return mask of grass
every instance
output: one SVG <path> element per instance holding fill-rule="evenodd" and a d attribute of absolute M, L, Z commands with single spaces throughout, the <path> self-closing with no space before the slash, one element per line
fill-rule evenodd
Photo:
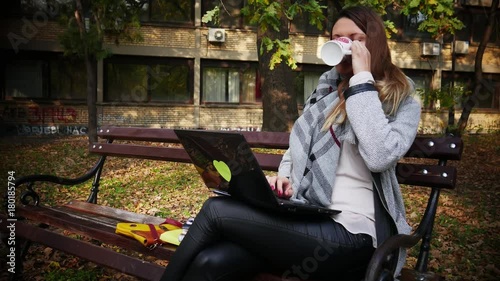
<path fill-rule="evenodd" d="M 65 281 L 69 280 L 80 281 L 87 281 L 98 280 L 102 270 L 97 269 L 93 270 L 77 270 L 69 268 L 65 269 L 60 267 L 60 265 L 53 263 L 52 266 L 49 266 L 49 270 L 45 273 L 44 277 L 46 281 Z"/>
<path fill-rule="evenodd" d="M 458 187 L 454 190 L 442 190 L 434 230 L 428 270 L 442 274 L 449 280 L 496 280 L 500 274 L 499 239 L 500 227 L 498 198 L 500 194 L 500 134 L 463 136 L 466 144 L 462 161 L 448 163 L 459 168 Z M 195 215 L 203 203 L 210 195 L 192 165 L 186 164 L 110 157 L 106 163 L 100 186 L 99 203 L 136 212 L 182 220 Z M 34 174 L 55 174 L 69 178 L 75 178 L 93 166 L 98 157 L 88 154 L 87 139 L 80 137 L 45 138 L 39 137 L 0 138 L 0 178 L 7 180 L 7 171 L 16 171 L 16 177 Z M 30 280 L 135 280 L 125 275 L 64 254 L 42 246 L 31 247 L 25 266 Z M 34 186 L 44 204 L 59 204 L 75 199 L 86 200 L 91 187 L 88 182 L 75 186 L 62 186 L 45 184 Z M 402 185 L 409 223 L 415 228 L 421 217 L 427 201 L 429 190 Z M 409 251 L 407 266 L 415 265 L 418 247 Z M 0 262 L 6 256 L 7 250 L 1 245 L 0 252 Z"/>

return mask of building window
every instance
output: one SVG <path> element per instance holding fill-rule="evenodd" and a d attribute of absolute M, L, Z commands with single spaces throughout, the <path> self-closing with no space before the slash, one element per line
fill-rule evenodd
<path fill-rule="evenodd" d="M 251 27 L 246 18 L 241 14 L 241 10 L 244 6 L 247 0 L 228 0 L 223 2 L 223 7 L 220 7 L 219 10 L 218 19 L 217 19 L 206 24 L 206 26 L 214 27 L 237 28 L 246 28 Z M 215 7 L 220 5 L 220 1 L 202 1 L 202 16 L 206 14 L 208 10 L 209 11 L 213 10 Z"/>
<path fill-rule="evenodd" d="M 297 105 L 303 105 L 314 91 L 318 84 L 319 79 L 323 73 L 331 69 L 332 68 L 327 66 L 307 65 L 299 65 L 294 74 L 294 88 L 296 95 Z"/>
<path fill-rule="evenodd" d="M 458 10 L 456 15 L 458 19 L 464 23 L 464 27 L 460 30 L 456 30 L 455 35 L 451 34 L 444 34 L 443 38 L 443 42 L 446 43 L 450 43 L 453 41 L 453 37 L 455 36 L 455 40 L 466 41 L 471 41 L 472 30 L 474 27 L 472 23 L 472 14 L 463 10 L 462 11 Z"/>
<path fill-rule="evenodd" d="M 44 90 L 46 83 L 44 76 L 44 69 L 46 69 L 46 62 L 39 60 L 17 60 L 13 63 L 7 65 L 5 73 L 5 87 L 6 97 L 19 98 L 43 98 L 46 94 Z"/>
<path fill-rule="evenodd" d="M 484 13 L 477 14 L 473 14 L 472 19 L 472 23 L 470 24 L 471 28 L 472 36 L 472 41 L 477 43 L 481 42 L 484 35 L 485 29 L 487 25 L 488 19 L 487 15 Z M 493 24 L 493 30 L 490 37 L 488 42 L 495 44 L 500 44 L 500 19 L 497 15 Z"/>
<path fill-rule="evenodd" d="M 500 74 L 483 73 L 482 86 L 480 92 L 477 96 L 475 108 L 480 109 L 493 109 L 497 110 L 500 109 Z M 465 94 L 471 94 L 473 90 L 474 84 L 474 75 L 471 75 L 471 73 L 463 72 L 455 72 L 454 76 L 449 72 L 443 72 L 442 89 L 449 89 L 449 88 L 453 78 L 454 86 L 462 88 L 469 93 Z M 460 102 L 464 101 L 464 98 L 459 99 L 457 104 L 460 105 Z"/>
<path fill-rule="evenodd" d="M 4 90 L 6 98 L 44 98 L 74 100 L 82 100 L 86 98 L 86 88 L 87 78 L 85 66 L 82 61 L 68 59 L 59 54 L 49 53 L 26 53 L 12 58 L 4 65 Z"/>
<path fill-rule="evenodd" d="M 479 9 L 477 10 L 463 10 L 458 12 L 457 16 L 465 25 L 463 29 L 457 31 L 455 35 L 455 40 L 468 41 L 472 43 L 478 44 L 482 41 L 487 23 L 488 19 L 483 9 Z M 491 44 L 498 45 L 500 44 L 500 18 L 496 17 L 493 26 L 493 30 L 488 42 Z M 444 38 L 444 42 L 449 43 L 453 41 L 453 35 L 449 34 L 445 34 Z"/>
<path fill-rule="evenodd" d="M 415 89 L 418 90 L 424 91 L 430 89 L 431 89 L 432 77 L 432 73 L 428 71 L 423 70 L 409 69 L 402 69 L 405 75 L 409 77 L 414 83 L 415 85 Z"/>
<path fill-rule="evenodd" d="M 213 10 L 216 6 L 220 6 L 218 17 L 215 21 L 210 22 L 205 25 L 215 27 L 238 28 L 250 28 L 256 26 L 250 24 L 248 19 L 241 14 L 241 10 L 247 2 L 246 0 L 228 0 L 223 2 L 223 6 L 220 5 L 220 1 L 202 1 L 202 15 L 205 15 L 209 11 Z M 304 11 L 296 16 L 291 24 L 290 29 L 291 32 L 295 32 L 313 34 L 325 34 L 331 25 L 328 25 L 328 22 L 325 18 L 324 27 L 321 31 L 315 26 L 309 24 L 310 19 L 308 13 Z M 326 6 L 328 1 L 324 0 L 319 0 L 319 5 Z M 328 10 L 324 8 L 323 12 L 326 18 L 328 15 Z"/>
<path fill-rule="evenodd" d="M 2 10 L 0 14 L 6 15 L 10 17 L 36 16 L 38 17 L 33 20 L 40 20 L 46 18 L 50 19 L 54 19 L 60 14 L 61 6 L 65 4 L 64 1 L 58 0 L 59 1 L 36 0 L 12 0 L 8 1 L 4 1 Z"/>
<path fill-rule="evenodd" d="M 260 101 L 260 97 L 257 86 L 257 65 L 245 63 L 232 65 L 227 63 L 205 62 L 202 66 L 202 102 L 209 103 L 254 103 Z"/>
<path fill-rule="evenodd" d="M 320 77 L 322 73 L 316 72 L 298 72 L 295 78 L 295 89 L 297 101 L 297 104 L 303 105 L 316 88 Z"/>
<path fill-rule="evenodd" d="M 483 85 L 480 95 L 478 97 L 478 104 L 475 106 L 478 108 L 487 109 L 491 109 L 500 110 L 500 74 L 495 74 L 491 73 L 489 74 L 483 74 L 483 79 L 482 83 Z"/>
<path fill-rule="evenodd" d="M 144 58 L 115 56 L 105 61 L 105 85 L 104 100 L 111 102 L 173 102 L 188 103 L 192 101 L 193 83 L 192 84 L 193 70 L 193 61 L 184 59 L 174 59 Z"/>
<path fill-rule="evenodd" d="M 84 100 L 87 96 L 87 76 L 85 64 L 81 61 L 69 60 L 59 56 L 57 59 L 50 61 L 50 67 L 49 71 L 50 77 L 50 97 L 54 99 L 69 99 Z"/>
<path fill-rule="evenodd" d="M 309 34 L 329 34 L 333 25 L 329 24 L 328 17 L 329 16 L 327 7 L 322 11 L 325 18 L 323 22 L 323 29 L 318 29 L 316 25 L 310 25 L 310 14 L 304 11 L 296 15 L 290 24 L 290 32 L 293 32 Z M 324 0 L 319 0 L 319 6 L 328 6 L 328 1 Z M 335 13 L 336 11 L 332 12 Z"/>
<path fill-rule="evenodd" d="M 423 39 L 431 39 L 431 34 L 425 31 L 419 31 L 418 28 L 421 23 L 426 19 L 425 15 L 419 12 L 417 14 L 413 15 L 406 16 L 402 15 L 403 17 L 403 37 L 406 39 L 418 38 Z"/>
<path fill-rule="evenodd" d="M 463 72 L 455 72 L 454 77 L 451 72 L 442 72 L 441 86 L 441 90 L 449 95 L 451 91 L 455 92 L 455 102 L 458 107 L 465 98 L 465 96 L 470 94 L 473 84 L 474 75 L 471 75 L 471 73 Z M 454 90 L 451 89 L 453 84 Z"/>
<path fill-rule="evenodd" d="M 432 78 L 432 73 L 428 71 L 423 70 L 409 69 L 402 69 L 406 76 L 408 76 L 412 80 L 415 85 L 415 93 L 413 96 L 422 106 L 426 105 L 430 108 L 433 106 L 431 101 L 426 100 L 427 94 L 431 88 Z"/>
<path fill-rule="evenodd" d="M 176 0 L 148 0 L 143 6 L 142 10 L 141 21 L 145 22 L 158 23 L 177 23 L 175 24 L 183 23 L 194 24 L 194 1 Z"/>
<path fill-rule="evenodd" d="M 425 15 L 421 13 L 414 15 L 405 16 L 398 11 L 390 8 L 386 9 L 387 13 L 384 17 L 384 20 L 389 20 L 393 22 L 397 30 L 397 34 L 391 34 L 391 38 L 399 40 L 410 41 L 425 39 L 430 39 L 433 37 L 427 32 L 417 30 L 420 23 L 425 20 Z"/>

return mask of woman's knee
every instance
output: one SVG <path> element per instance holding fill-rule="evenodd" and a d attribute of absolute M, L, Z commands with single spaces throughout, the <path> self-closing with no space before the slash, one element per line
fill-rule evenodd
<path fill-rule="evenodd" d="M 210 217 L 217 217 L 232 208 L 231 206 L 234 206 L 235 203 L 234 200 L 228 197 L 218 196 L 214 197 L 211 197 L 206 200 L 200 210 L 200 213 L 204 213 L 206 215 Z"/>
<path fill-rule="evenodd" d="M 204 250 L 199 253 L 191 264 L 191 268 L 196 268 L 199 272 L 208 271 L 218 268 L 221 264 L 223 261 L 218 257 L 212 255 L 211 251 Z"/>
<path fill-rule="evenodd" d="M 244 249 L 237 245 L 227 242 L 221 242 L 210 247 L 200 252 L 193 261 L 190 266 L 189 272 L 189 276 L 200 276 L 199 280 L 227 280 L 221 277 L 237 276 L 241 274 L 246 275 L 257 272 L 260 267 L 260 262 L 252 255 Z M 227 279 L 231 281 L 236 279 Z"/>
<path fill-rule="evenodd" d="M 224 203 L 222 202 L 226 199 L 225 198 L 218 196 L 214 197 L 211 197 L 206 200 L 203 204 L 201 210 L 209 210 L 215 208 L 219 208 L 217 207 Z"/>

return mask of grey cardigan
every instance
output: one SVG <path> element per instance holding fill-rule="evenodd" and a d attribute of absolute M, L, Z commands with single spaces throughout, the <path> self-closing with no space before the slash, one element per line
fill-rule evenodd
<path fill-rule="evenodd" d="M 420 116 L 421 109 L 419 103 L 410 97 L 403 100 L 394 116 L 386 116 L 383 110 L 383 106 L 376 91 L 368 91 L 351 96 L 346 102 L 346 111 L 348 118 L 348 131 L 354 134 L 354 142 L 358 144 L 360 154 L 371 172 L 379 173 L 384 197 L 380 199 L 389 213 L 397 228 L 398 233 L 409 234 L 411 229 L 406 220 L 405 208 L 400 188 L 395 173 L 396 164 L 406 153 L 416 137 Z M 290 177 L 294 174 L 293 167 L 304 167 L 298 161 L 303 161 L 302 157 L 293 158 L 295 148 L 292 144 L 293 138 L 293 131 L 292 129 L 290 147 L 284 155 L 280 165 L 278 175 L 286 177 Z M 406 252 L 403 248 L 399 254 L 396 277 L 404 265 L 406 257 Z M 337 92 L 335 91 L 330 99 L 332 101 L 337 98 Z M 338 159 L 329 159 L 329 163 L 338 163 Z M 321 125 L 317 130 L 321 130 Z"/>

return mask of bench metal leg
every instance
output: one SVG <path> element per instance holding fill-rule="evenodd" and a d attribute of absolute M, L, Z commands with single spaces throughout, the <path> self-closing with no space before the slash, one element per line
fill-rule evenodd
<path fill-rule="evenodd" d="M 428 202 L 428 206 L 435 208 L 429 212 L 433 216 L 422 238 L 420 250 L 417 262 L 415 268 L 418 272 L 423 273 L 427 272 L 427 268 L 431 244 L 432 234 L 435 216 L 438 203 L 439 194 L 441 189 L 433 188 L 431 192 L 430 200 L 435 202 Z"/>
<path fill-rule="evenodd" d="M 23 280 L 24 268 L 24 263 L 26 255 L 32 243 L 31 241 L 18 237 L 16 237 L 16 264 L 15 273 L 10 275 L 10 279 L 14 281 L 15 280 Z"/>
<path fill-rule="evenodd" d="M 102 155 L 95 167 L 95 173 L 91 191 L 89 196 L 87 200 L 87 202 L 97 204 L 98 193 L 99 191 L 100 179 L 102 171 L 105 161 L 107 157 L 106 155 Z M 114 141 L 112 140 L 108 140 L 107 143 L 110 144 Z"/>
<path fill-rule="evenodd" d="M 102 171 L 106 158 L 106 156 L 102 156 L 100 160 L 99 159 L 98 167 L 95 173 L 94 179 L 92 184 L 92 188 L 89 196 L 87 200 L 87 202 L 97 204 L 97 201 L 100 183 L 100 179 Z"/>
<path fill-rule="evenodd" d="M 432 188 L 428 203 L 427 204 L 427 208 L 425 212 L 429 214 L 431 219 L 428 224 L 428 227 L 425 231 L 423 235 L 419 254 L 417 262 L 415 267 L 416 271 L 422 273 L 426 273 L 427 269 L 432 236 L 433 227 L 437 210 L 440 193 L 441 189 L 437 188 Z M 439 166 L 445 166 L 447 162 L 446 160 L 439 160 L 438 163 Z"/>

